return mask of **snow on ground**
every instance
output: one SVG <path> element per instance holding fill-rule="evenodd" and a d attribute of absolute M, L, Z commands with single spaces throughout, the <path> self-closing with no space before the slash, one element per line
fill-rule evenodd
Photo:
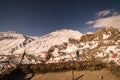
<path fill-rule="evenodd" d="M 120 49 L 116 48 L 116 46 L 106 46 L 108 47 L 101 52 L 97 52 L 96 58 L 97 57 L 106 58 L 104 59 L 103 60 L 103 61 L 107 62 L 105 61 L 109 62 L 113 61 L 114 62 L 118 65 L 120 65 Z"/>
<path fill-rule="evenodd" d="M 79 48 L 74 45 L 70 44 L 69 44 L 66 49 L 67 50 L 62 51 L 68 53 L 74 52 L 75 54 L 75 51 Z"/>
<path fill-rule="evenodd" d="M 93 34 L 93 32 L 88 32 L 85 34 Z"/>
<path fill-rule="evenodd" d="M 46 63 L 56 63 L 64 61 L 68 61 L 71 60 L 76 57 L 76 54 L 75 53 L 78 48 L 74 45 L 70 44 L 69 44 L 65 50 L 64 49 L 60 51 L 62 54 L 64 51 L 65 54 L 64 55 L 60 55 L 59 51 L 58 48 L 55 48 L 53 52 L 50 54 L 52 54 L 52 58 Z"/>
<path fill-rule="evenodd" d="M 107 39 L 111 36 L 110 35 L 103 34 L 103 40 Z"/>
<path fill-rule="evenodd" d="M 113 54 L 118 53 L 119 50 L 120 52 L 120 50 L 115 47 L 117 46 L 108 46 L 106 50 L 106 51 L 110 51 L 108 52 L 113 51 Z"/>
<path fill-rule="evenodd" d="M 83 49 L 88 48 L 92 49 L 97 47 L 98 45 L 98 41 L 90 41 L 86 42 L 80 42 L 80 46 L 81 45 Z"/>
<path fill-rule="evenodd" d="M 13 52 L 15 53 L 12 54 L 16 55 L 19 55 L 24 53 L 25 51 L 25 47 L 22 47 L 17 50 Z"/>
<path fill-rule="evenodd" d="M 1 47 L 0 50 L 0 54 L 8 55 L 9 54 L 10 55 L 13 48 L 15 49 L 16 47 L 16 49 L 20 47 L 20 43 L 21 45 L 24 41 L 24 39 L 19 39 L 15 40 L 6 40 L 8 41 L 5 40 L 7 42 L 3 43 L 0 43 Z M 3 41 L 4 41 L 4 40 L 3 40 Z"/>

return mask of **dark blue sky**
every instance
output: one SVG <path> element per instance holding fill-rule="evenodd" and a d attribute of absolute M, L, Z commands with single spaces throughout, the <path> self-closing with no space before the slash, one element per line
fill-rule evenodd
<path fill-rule="evenodd" d="M 86 22 L 94 18 L 94 14 L 99 11 L 108 9 L 112 9 L 119 10 L 120 8 L 120 0 L 0 0 L 0 31 L 5 31 L 12 30 L 21 33 L 29 35 L 34 35 L 41 36 L 55 30 L 64 29 L 64 28 L 78 30 L 83 33 L 97 30 L 98 29 L 88 28 L 93 26 L 91 26 L 86 24 Z"/>

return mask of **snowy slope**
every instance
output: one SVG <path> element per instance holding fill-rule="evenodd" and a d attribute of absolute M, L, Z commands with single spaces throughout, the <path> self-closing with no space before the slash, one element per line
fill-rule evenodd
<path fill-rule="evenodd" d="M 76 39 L 80 39 L 80 38 L 82 35 L 83 34 L 78 31 L 74 31 L 69 29 L 68 30 L 66 29 L 62 29 L 64 30 L 59 30 L 51 33 L 39 38 L 39 39 L 36 40 L 32 42 L 26 46 L 27 54 L 33 54 L 37 56 L 38 55 L 44 56 L 44 53 L 50 48 L 55 45 L 59 45 L 63 43 L 64 42 L 68 42 L 68 39 L 71 38 Z"/>
<path fill-rule="evenodd" d="M 7 31 L 9 32 L 0 32 L 0 55 L 11 55 L 12 54 L 17 50 L 22 47 L 23 47 L 28 43 L 34 40 L 35 39 L 29 38 L 31 37 L 25 36 L 24 35 L 11 31 Z"/>

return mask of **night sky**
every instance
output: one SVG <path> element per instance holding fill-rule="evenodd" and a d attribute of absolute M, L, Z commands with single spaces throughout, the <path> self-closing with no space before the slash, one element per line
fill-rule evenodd
<path fill-rule="evenodd" d="M 41 36 L 53 31 L 61 29 L 68 29 L 79 30 L 81 33 L 92 32 L 96 31 L 99 28 L 93 28 L 92 25 L 85 24 L 89 21 L 95 19 L 95 13 L 96 13 L 103 10 L 113 10 L 119 12 L 120 8 L 120 0 L 0 0 L 0 30 L 1 32 L 6 31 L 15 31 L 24 34 L 34 36 Z"/>

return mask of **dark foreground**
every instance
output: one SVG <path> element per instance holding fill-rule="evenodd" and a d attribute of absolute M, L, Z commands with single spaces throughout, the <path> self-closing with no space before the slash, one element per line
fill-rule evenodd
<path fill-rule="evenodd" d="M 31 64 L 17 65 L 16 68 L 12 69 L 9 70 L 5 72 L 1 75 L 0 76 L 0 80 L 73 80 L 72 77 L 73 79 L 72 71 L 74 71 L 74 80 L 120 80 L 120 66 L 118 66 L 114 64 L 108 64 L 100 62 L 92 61 L 85 61 L 81 62 L 74 62 L 73 66 L 72 64 L 68 62 L 64 63 L 60 63 L 54 64 L 56 63 L 48 64 Z"/>

